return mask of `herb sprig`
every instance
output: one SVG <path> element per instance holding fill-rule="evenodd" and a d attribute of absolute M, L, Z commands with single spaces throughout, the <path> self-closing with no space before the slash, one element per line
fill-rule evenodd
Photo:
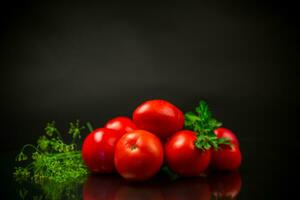
<path fill-rule="evenodd" d="M 16 167 L 14 173 L 16 180 L 21 181 L 31 180 L 37 183 L 51 182 L 58 183 L 63 183 L 73 181 L 88 174 L 88 171 L 82 160 L 81 153 L 78 148 L 78 141 L 81 137 L 81 133 L 86 127 L 80 125 L 79 119 L 74 122 L 70 122 L 69 126 L 68 135 L 71 136 L 72 142 L 67 144 L 63 139 L 63 138 L 54 121 L 47 123 L 45 130 L 45 134 L 38 139 L 36 146 L 29 144 L 25 145 L 17 156 L 16 160 L 25 164 L 23 167 Z M 90 123 L 87 127 L 92 130 Z"/>
<path fill-rule="evenodd" d="M 198 103 L 200 104 L 195 108 L 195 112 L 189 112 L 185 113 L 185 127 L 188 129 L 195 131 L 197 134 L 197 139 L 195 142 L 195 146 L 200 149 L 203 150 L 208 150 L 211 148 L 218 149 L 220 144 L 230 145 L 230 140 L 226 138 L 219 138 L 215 135 L 213 131 L 217 128 L 222 126 L 222 123 L 217 120 L 213 117 L 211 112 L 206 102 L 202 100 Z"/>

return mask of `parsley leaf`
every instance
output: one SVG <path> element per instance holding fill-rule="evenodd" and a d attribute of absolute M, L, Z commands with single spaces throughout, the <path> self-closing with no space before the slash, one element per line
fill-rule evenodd
<path fill-rule="evenodd" d="M 217 138 L 213 131 L 217 128 L 222 126 L 222 123 L 213 117 L 211 112 L 206 102 L 202 100 L 198 103 L 200 104 L 195 108 L 195 112 L 189 112 L 185 113 L 185 128 L 186 128 L 193 131 L 197 133 L 197 139 L 195 142 L 195 146 L 199 149 L 204 150 L 208 150 L 211 148 L 218 149 L 220 144 L 229 145 L 230 145 L 230 140 L 226 138 Z"/>

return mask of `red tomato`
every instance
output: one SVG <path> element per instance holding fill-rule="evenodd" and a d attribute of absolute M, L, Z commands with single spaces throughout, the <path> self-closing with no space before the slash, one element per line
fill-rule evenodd
<path fill-rule="evenodd" d="M 214 132 L 218 138 L 228 138 L 230 139 L 232 144 L 239 145 L 239 142 L 237 138 L 234 133 L 230 130 L 226 128 L 221 127 L 216 129 L 215 128 Z"/>
<path fill-rule="evenodd" d="M 236 145 L 228 146 L 230 145 L 221 145 L 219 150 L 212 150 L 212 159 L 211 163 L 214 168 L 220 170 L 226 170 L 231 171 L 236 170 L 240 167 L 241 163 L 242 157 L 239 147 Z"/>
<path fill-rule="evenodd" d="M 84 161 L 87 166 L 92 172 L 99 173 L 110 173 L 115 171 L 114 162 L 114 150 L 116 143 L 118 140 L 122 135 L 120 132 L 113 130 L 105 128 L 99 128 L 90 133 L 85 139 L 83 143 L 82 150 L 82 156 Z"/>
<path fill-rule="evenodd" d="M 241 189 L 242 185 L 242 180 L 240 174 L 236 171 L 232 172 L 222 173 L 215 173 L 211 175 L 213 176 L 209 176 L 209 181 L 213 194 L 213 196 L 217 199 L 236 199 Z"/>
<path fill-rule="evenodd" d="M 196 133 L 192 131 L 187 130 L 183 130 L 176 133 L 171 137 L 170 137 L 165 146 L 165 151 L 166 161 L 171 170 L 178 174 L 182 176 L 195 176 L 199 175 L 206 170 L 209 165 L 211 156 L 210 150 L 204 151 L 199 149 L 193 144 L 196 140 Z"/>
<path fill-rule="evenodd" d="M 198 178 L 185 179 L 181 179 L 177 180 L 165 185 L 165 186 L 164 188 L 163 186 L 165 199 L 172 200 L 211 200 L 211 192 L 209 184 L 208 184 L 204 178 L 202 178 L 196 177 Z"/>
<path fill-rule="evenodd" d="M 136 129 L 136 125 L 134 123 L 130 118 L 126 117 L 124 117 L 120 116 L 112 119 L 108 121 L 104 127 L 110 129 L 116 130 L 122 133 L 123 134 L 130 132 L 131 132 Z"/>
<path fill-rule="evenodd" d="M 181 110 L 174 105 L 164 100 L 149 100 L 137 107 L 133 114 L 133 120 L 136 125 L 140 129 L 146 130 L 157 135 L 158 136 L 163 139 L 168 137 L 177 131 L 181 130 L 184 125 L 184 116 Z"/>
<path fill-rule="evenodd" d="M 150 178 L 156 174 L 159 170 L 163 162 L 163 147 L 158 137 L 151 133 L 143 130 L 136 130 L 132 132 L 123 135 L 117 143 L 115 151 L 115 165 L 117 170 L 125 179 L 134 180 L 145 180 Z"/>
<path fill-rule="evenodd" d="M 85 183 L 83 190 L 83 199 L 86 200 L 115 200 L 116 198 L 116 194 L 121 184 L 121 181 L 119 177 L 113 176 L 96 176 L 93 174 L 94 175 L 90 175 Z"/>

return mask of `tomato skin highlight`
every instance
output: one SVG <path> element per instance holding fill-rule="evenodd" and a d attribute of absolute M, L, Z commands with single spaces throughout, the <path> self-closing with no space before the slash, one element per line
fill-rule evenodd
<path fill-rule="evenodd" d="M 192 131 L 188 130 L 183 130 L 176 133 L 171 137 L 168 140 L 165 146 L 165 151 L 166 161 L 171 170 L 178 174 L 182 176 L 198 176 L 207 169 L 210 163 L 211 155 L 211 151 L 209 150 L 203 151 L 197 148 L 194 144 L 196 140 L 196 133 Z"/>
<path fill-rule="evenodd" d="M 92 173 L 111 173 L 115 171 L 114 160 L 114 151 L 116 143 L 122 135 L 120 132 L 113 130 L 105 128 L 98 128 L 89 134 L 85 139 L 83 143 L 82 150 L 82 157 L 85 163 Z"/>
<path fill-rule="evenodd" d="M 215 135 L 219 138 L 226 138 L 230 139 L 232 144 L 239 145 L 239 142 L 235 134 L 230 130 L 226 128 L 222 127 L 218 128 L 214 130 Z"/>
<path fill-rule="evenodd" d="M 132 132 L 124 134 L 117 143 L 115 151 L 115 157 L 114 159 L 116 168 L 120 175 L 126 179 L 139 181 L 148 179 L 154 176 L 160 169 L 162 165 L 163 161 L 163 147 L 159 138 L 153 134 L 147 131 L 141 130 L 136 130 Z"/>
<path fill-rule="evenodd" d="M 123 134 L 136 130 L 136 126 L 133 121 L 130 118 L 126 117 L 120 116 L 112 119 L 107 122 L 104 127 L 110 129 L 118 131 L 122 133 Z"/>
<path fill-rule="evenodd" d="M 232 171 L 236 170 L 240 167 L 242 159 L 241 151 L 237 145 L 230 145 L 232 146 L 226 145 L 221 145 L 219 149 L 217 150 L 212 150 L 212 159 L 211 161 L 212 167 L 218 170 L 228 171 Z"/>
<path fill-rule="evenodd" d="M 177 131 L 181 130 L 184 125 L 184 115 L 182 111 L 174 105 L 167 101 L 163 100 L 150 100 L 143 103 L 137 107 L 133 113 L 133 120 L 139 129 L 143 129 L 155 134 L 162 139 L 164 139 L 170 136 Z"/>

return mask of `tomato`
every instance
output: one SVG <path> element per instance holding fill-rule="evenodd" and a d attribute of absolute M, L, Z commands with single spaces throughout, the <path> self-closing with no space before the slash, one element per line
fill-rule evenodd
<path fill-rule="evenodd" d="M 120 116 L 112 119 L 108 121 L 104 127 L 110 129 L 116 130 L 122 133 L 123 134 L 130 132 L 131 132 L 136 129 L 136 125 L 134 123 L 130 118 L 126 117 L 124 117 Z"/>
<path fill-rule="evenodd" d="M 236 170 L 240 167 L 242 158 L 241 152 L 238 146 L 236 145 L 230 145 L 232 146 L 226 145 L 221 145 L 219 149 L 217 150 L 212 150 L 212 159 L 211 163 L 214 168 L 220 170 L 226 170 L 231 171 Z"/>
<path fill-rule="evenodd" d="M 114 162 L 114 150 L 116 143 L 118 140 L 122 135 L 120 132 L 113 130 L 105 128 L 99 128 L 90 133 L 85 139 L 83 143 L 82 150 L 82 156 L 84 161 L 87 166 L 92 172 L 99 173 L 110 173 L 115 171 Z"/>
<path fill-rule="evenodd" d="M 196 140 L 196 133 L 192 131 L 188 130 L 183 130 L 176 133 L 171 137 L 168 140 L 165 146 L 165 151 L 166 161 L 171 170 L 178 174 L 182 176 L 195 176 L 199 175 L 206 170 L 209 165 L 211 156 L 210 150 L 203 151 L 197 148 L 194 144 Z"/>
<path fill-rule="evenodd" d="M 95 174 L 91 174 L 88 178 L 84 185 L 83 190 L 83 199 L 86 200 L 115 200 L 116 198 L 116 194 L 119 188 L 120 188 L 121 182 L 120 178 L 115 176 L 95 176 Z"/>
<path fill-rule="evenodd" d="M 211 190 L 209 185 L 205 179 L 197 177 L 198 178 L 184 179 L 180 179 L 172 182 L 168 184 L 164 187 L 164 195 L 165 199 L 176 200 L 184 200 L 182 199 L 191 200 L 211 200 Z"/>
<path fill-rule="evenodd" d="M 133 114 L 133 120 L 139 129 L 143 129 L 155 134 L 161 138 L 164 139 L 170 136 L 177 131 L 181 130 L 184 125 L 184 116 L 181 110 L 174 105 L 167 101 L 163 100 L 150 100 L 143 103 L 137 107 Z"/>
<path fill-rule="evenodd" d="M 209 182 L 212 190 L 213 196 L 217 199 L 236 199 L 241 189 L 242 185 L 242 180 L 240 174 L 236 171 L 232 172 L 220 173 L 215 173 L 210 176 L 209 177 Z"/>
<path fill-rule="evenodd" d="M 163 162 L 163 147 L 158 137 L 151 133 L 143 130 L 136 130 L 132 132 L 123 135 L 117 143 L 115 151 L 115 165 L 117 170 L 125 179 L 134 180 L 145 180 L 150 178 L 156 174 L 159 170 Z"/>
<path fill-rule="evenodd" d="M 215 128 L 214 132 L 218 138 L 228 138 L 230 139 L 232 144 L 239 145 L 239 142 L 237 138 L 234 133 L 230 130 L 226 128 L 221 127 L 216 129 Z"/>

